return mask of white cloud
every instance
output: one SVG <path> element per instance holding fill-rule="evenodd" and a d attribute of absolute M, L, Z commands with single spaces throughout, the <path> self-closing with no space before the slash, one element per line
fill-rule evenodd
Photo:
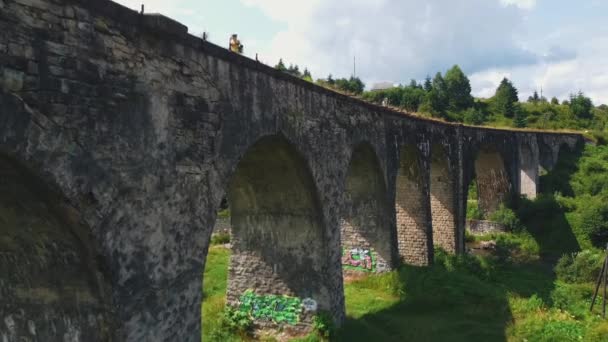
<path fill-rule="evenodd" d="M 417 0 L 307 0 L 298 2 L 281 0 L 240 0 L 245 8 L 257 8 L 272 21 L 280 23 L 284 29 L 276 33 L 271 41 L 251 39 L 246 41 L 246 52 L 259 52 L 260 60 L 273 66 L 281 57 L 287 64 L 295 63 L 312 71 L 314 77 L 325 77 L 330 73 L 338 77 L 346 77 L 352 74 L 354 55 L 357 59 L 357 73 L 369 86 L 377 81 L 408 82 L 410 78 L 421 79 L 458 63 L 470 76 L 474 93 L 479 96 L 491 96 L 502 77 L 510 77 L 519 90 L 522 98 L 527 98 L 533 91 L 542 87 L 546 96 L 556 96 L 563 100 L 572 92 L 582 90 L 597 103 L 608 103 L 608 65 L 602 59 L 608 52 L 608 34 L 608 28 L 598 29 L 583 28 L 574 20 L 546 30 L 542 35 L 530 28 L 529 16 L 543 8 L 536 0 L 436 0 L 421 2 Z M 192 0 L 118 0 L 137 11 L 143 1 L 147 12 L 159 12 L 190 25 L 192 32 L 200 32 L 204 28 L 195 26 L 206 21 L 195 19 L 191 10 L 197 3 Z"/>
<path fill-rule="evenodd" d="M 281 57 L 286 61 L 308 66 L 319 76 L 331 73 L 346 77 L 351 73 L 353 56 L 357 56 L 358 74 L 366 79 L 385 79 L 401 81 L 411 78 L 422 78 L 428 73 L 444 70 L 454 64 L 460 64 L 466 71 L 473 72 L 489 68 L 534 63 L 541 57 L 521 46 L 515 39 L 515 33 L 523 20 L 522 10 L 514 6 L 503 6 L 499 1 L 477 0 L 458 2 L 451 0 L 437 0 L 425 3 L 415 0 L 381 0 L 377 1 L 357 0 L 346 2 L 314 0 L 295 4 L 276 0 L 241 0 L 245 5 L 258 7 L 275 20 L 281 20 L 287 24 L 287 30 L 277 33 L 267 51 L 260 51 L 266 58 L 275 61 Z"/>
<path fill-rule="evenodd" d="M 514 5 L 521 8 L 526 9 L 531 9 L 535 7 L 536 5 L 536 0 L 501 0 L 501 2 L 505 5 Z"/>
<path fill-rule="evenodd" d="M 505 69 L 489 69 L 470 75 L 471 82 L 475 96 L 486 97 L 492 96 L 502 77 L 509 77 L 518 89 L 520 94 L 520 99 L 524 100 L 535 91 L 543 90 L 543 94 L 548 98 L 555 96 L 561 100 L 567 99 L 571 93 L 582 91 L 594 100 L 595 104 L 608 104 L 608 66 L 602 57 L 608 55 L 608 38 L 600 36 L 595 38 L 591 37 L 580 46 L 576 58 L 561 61 L 545 62 L 531 65 L 521 66 Z"/>

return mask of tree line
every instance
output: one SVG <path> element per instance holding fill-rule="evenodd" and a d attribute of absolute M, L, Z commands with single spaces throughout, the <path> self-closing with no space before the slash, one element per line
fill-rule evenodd
<path fill-rule="evenodd" d="M 349 78 L 337 78 L 335 80 L 331 74 L 325 79 L 320 78 L 314 81 L 310 73 L 306 67 L 303 72 L 300 72 L 299 66 L 290 64 L 288 68 L 281 58 L 276 66 L 275 64 L 275 69 L 282 71 L 291 75 L 316 84 L 321 86 L 353 95 L 361 95 L 364 91 L 365 85 L 360 78 L 353 76 Z"/>
<path fill-rule="evenodd" d="M 477 99 L 472 96 L 470 81 L 458 65 L 455 65 L 444 73 L 437 72 L 433 78 L 427 76 L 423 83 L 412 79 L 408 85 L 400 85 L 386 89 L 365 91 L 365 84 L 357 77 L 335 79 L 330 75 L 324 79 L 317 79 L 314 83 L 325 87 L 360 96 L 365 100 L 375 103 L 388 105 L 424 115 L 443 119 L 447 121 L 478 125 L 539 128 L 544 129 L 591 129 L 603 131 L 608 128 L 608 105 L 594 106 L 592 100 L 581 91 L 571 94 L 569 99 L 560 102 L 555 96 L 549 100 L 535 91 L 525 102 L 520 101 L 518 90 L 508 78 L 503 78 L 492 97 L 488 99 Z M 312 76 L 306 67 L 302 73 L 297 65 L 286 67 L 281 58 L 275 68 L 292 75 L 313 82 Z"/>

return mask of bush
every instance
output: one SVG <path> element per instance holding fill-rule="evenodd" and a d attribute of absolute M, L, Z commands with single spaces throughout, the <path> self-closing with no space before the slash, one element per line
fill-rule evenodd
<path fill-rule="evenodd" d="M 466 218 L 468 219 L 477 220 L 482 220 L 484 216 L 482 211 L 481 211 L 477 205 L 477 201 L 474 201 L 474 203 L 468 203 L 467 208 Z M 473 201 L 469 201 L 469 202 L 473 202 Z"/>
<path fill-rule="evenodd" d="M 253 327 L 253 321 L 248 314 L 232 307 L 225 307 L 223 314 L 220 319 L 218 324 L 213 326 L 209 336 L 210 340 L 215 341 L 241 341 L 243 337 L 248 336 L 251 334 Z"/>
<path fill-rule="evenodd" d="M 555 288 L 551 293 L 551 299 L 553 303 L 553 307 L 566 311 L 574 315 L 577 319 L 581 319 L 585 317 L 589 310 L 588 301 L 593 295 L 593 288 L 586 284 L 568 284 L 560 282 L 556 282 Z"/>
<path fill-rule="evenodd" d="M 596 246 L 601 244 L 605 239 L 605 237 L 608 233 L 608 198 L 606 199 L 599 199 L 592 201 L 587 201 L 586 205 L 582 206 L 578 209 L 580 213 L 580 218 L 581 230 L 594 241 Z"/>
<path fill-rule="evenodd" d="M 555 272 L 558 279 L 568 283 L 581 282 L 591 282 L 595 281 L 600 272 L 605 255 L 601 252 L 594 250 L 585 250 L 578 253 L 568 254 L 561 257 L 555 267 Z"/>
<path fill-rule="evenodd" d="M 467 254 L 452 255 L 440 248 L 436 248 L 435 251 L 435 263 L 439 266 L 450 272 L 459 272 L 471 274 L 474 274 L 479 277 L 485 279 L 490 279 L 496 266 L 494 261 L 488 258 Z"/>
<path fill-rule="evenodd" d="M 333 320 L 330 314 L 322 311 L 318 313 L 314 316 L 313 321 L 313 330 L 321 337 L 326 338 L 330 338 L 335 329 Z"/>
<path fill-rule="evenodd" d="M 218 233 L 211 236 L 211 245 L 218 245 L 230 243 L 230 240 L 231 238 L 229 233 Z"/>
<path fill-rule="evenodd" d="M 507 207 L 503 204 L 501 204 L 500 208 L 494 212 L 490 216 L 490 220 L 502 224 L 510 230 L 516 232 L 521 230 L 522 226 L 520 221 L 514 211 Z"/>

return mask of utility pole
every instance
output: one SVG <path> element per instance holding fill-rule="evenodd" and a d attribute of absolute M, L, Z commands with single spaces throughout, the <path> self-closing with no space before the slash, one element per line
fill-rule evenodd
<path fill-rule="evenodd" d="M 357 77 L 356 76 L 356 56 L 353 56 L 353 78 Z"/>
<path fill-rule="evenodd" d="M 540 93 L 541 91 L 540 97 L 542 100 L 543 94 L 543 88 L 541 84 L 541 89 Z"/>

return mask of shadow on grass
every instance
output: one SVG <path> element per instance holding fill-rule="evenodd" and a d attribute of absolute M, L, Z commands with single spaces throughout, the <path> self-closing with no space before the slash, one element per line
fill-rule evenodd
<path fill-rule="evenodd" d="M 392 301 L 378 298 L 385 305 L 375 303 L 378 307 L 376 311 L 358 316 L 357 311 L 372 311 L 369 307 L 358 310 L 358 302 L 365 303 L 373 302 L 373 298 L 356 298 L 347 295 L 347 311 L 354 315 L 349 317 L 336 336 L 336 341 L 507 341 L 506 330 L 513 320 L 508 298 L 510 293 L 528 298 L 534 294 L 548 299 L 553 288 L 553 275 L 539 263 L 517 264 L 496 264 L 471 256 L 446 256 L 439 253 L 437 264 L 427 268 L 404 266 L 398 272 L 397 286 L 401 286 L 402 294 Z M 363 297 L 373 297 L 373 285 L 365 282 L 348 284 L 347 288 L 360 287 Z M 378 288 L 378 292 L 387 290 Z"/>
<path fill-rule="evenodd" d="M 551 306 L 551 294 L 555 288 L 555 275 L 552 268 L 563 254 L 581 251 L 580 246 L 566 217 L 566 212 L 558 203 L 554 195 L 557 191 L 568 196 L 573 194 L 570 181 L 577 168 L 577 162 L 581 155 L 581 148 L 572 151 L 562 148 L 558 162 L 551 172 L 541 178 L 541 195 L 534 201 L 522 199 L 516 206 L 518 217 L 539 246 L 539 260 L 520 262 L 505 261 L 505 256 L 494 258 L 477 258 L 473 256 L 447 256 L 439 252 L 435 265 L 425 268 L 405 266 L 399 270 L 392 286 L 397 288 L 394 298 L 375 297 L 377 285 L 366 281 L 347 285 L 347 311 L 350 315 L 337 334 L 335 340 L 344 341 L 507 341 L 508 327 L 514 322 L 508 298 L 516 297 L 527 298 L 536 296 Z"/>
<path fill-rule="evenodd" d="M 578 162 L 582 155 L 583 146 L 578 146 L 572 151 L 565 146 L 561 148 L 558 160 L 554 168 L 548 173 L 540 177 L 540 195 L 533 201 L 522 199 L 517 203 L 517 214 L 529 233 L 533 236 L 540 248 L 540 256 L 542 260 L 553 265 L 562 255 L 580 251 L 581 247 L 566 217 L 566 210 L 560 206 L 555 197 L 556 193 L 568 196 L 574 195 L 570 182 L 577 169 Z"/>

